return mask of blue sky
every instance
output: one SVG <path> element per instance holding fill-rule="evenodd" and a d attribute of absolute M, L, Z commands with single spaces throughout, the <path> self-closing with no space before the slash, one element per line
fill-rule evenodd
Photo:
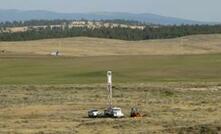
<path fill-rule="evenodd" d="M 217 21 L 221 22 L 221 10 L 220 6 L 221 4 L 221 0 L 0 0 L 0 9 L 11 9 L 34 10 L 47 10 L 61 12 L 96 12 L 100 11 L 119 12 L 142 13 L 153 13 L 161 15 L 190 19 L 204 21 Z"/>

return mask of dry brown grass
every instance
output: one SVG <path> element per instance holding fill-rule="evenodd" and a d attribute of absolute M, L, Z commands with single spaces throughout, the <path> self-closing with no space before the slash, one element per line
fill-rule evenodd
<path fill-rule="evenodd" d="M 93 119 L 87 118 L 87 111 L 92 108 L 96 108 L 102 110 L 106 107 L 106 94 L 105 85 L 62 85 L 52 86 L 48 85 L 44 86 L 0 86 L 0 133 L 25 133 L 29 134 L 36 133 L 41 134 L 48 133 L 59 134 L 72 133 L 104 133 L 108 134 L 119 133 L 193 133 L 221 133 L 221 124 L 220 120 L 221 114 L 221 91 L 218 83 L 205 84 L 205 83 L 190 84 L 172 83 L 150 83 L 148 84 L 120 84 L 114 85 L 114 104 L 121 107 L 127 118 L 119 119 Z M 146 117 L 133 119 L 128 117 L 131 106 L 138 106 L 145 116 Z M 203 87 L 209 89 L 201 91 L 193 90 L 191 89 L 196 87 L 202 88 Z M 218 90 L 208 90 L 211 88 L 215 88 Z"/>
<path fill-rule="evenodd" d="M 6 50 L 10 54 L 28 54 L 47 55 L 51 52 L 57 50 L 57 49 L 61 51 L 63 55 L 68 56 L 91 56 L 114 55 L 170 55 L 193 54 L 200 54 L 217 53 L 221 53 L 221 35 L 197 35 L 193 36 L 190 36 L 174 39 L 159 40 L 137 41 L 128 41 L 105 39 L 92 38 L 80 37 L 74 38 L 52 39 L 40 40 L 36 41 L 14 42 L 0 42 L 0 50 Z"/>

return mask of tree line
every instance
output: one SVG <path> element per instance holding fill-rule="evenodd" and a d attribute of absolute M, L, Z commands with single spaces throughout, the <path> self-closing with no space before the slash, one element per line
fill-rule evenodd
<path fill-rule="evenodd" d="M 52 28 L 48 27 L 44 29 L 37 29 L 29 30 L 25 32 L 7 33 L 0 33 L 0 41 L 18 41 L 35 40 L 42 39 L 55 38 L 74 37 L 83 36 L 90 37 L 107 38 L 111 39 L 132 40 L 138 40 L 159 39 L 164 39 L 180 37 L 188 35 L 203 34 L 216 34 L 221 33 L 221 25 L 185 25 L 175 26 L 177 25 L 169 26 L 160 26 L 146 25 L 146 28 L 142 30 L 140 29 L 123 28 L 119 27 L 113 28 L 106 28 L 104 27 L 95 29 L 75 27 L 71 28 L 65 27 L 67 28 Z"/>

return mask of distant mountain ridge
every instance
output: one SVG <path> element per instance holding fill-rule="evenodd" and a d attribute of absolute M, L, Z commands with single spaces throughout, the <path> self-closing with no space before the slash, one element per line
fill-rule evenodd
<path fill-rule="evenodd" d="M 24 11 L 20 10 L 0 10 L 0 22 L 11 21 L 17 21 L 34 20 L 32 19 L 38 20 L 42 19 L 43 20 L 65 19 L 69 20 L 71 19 L 80 20 L 78 19 L 95 20 L 102 20 L 100 19 L 107 20 L 119 19 L 126 20 L 131 20 L 154 24 L 171 25 L 190 24 L 207 24 L 209 23 L 197 21 L 172 17 L 167 17 L 148 13 L 136 14 L 132 13 L 114 12 L 106 12 L 86 13 L 61 13 L 49 11 L 39 10 Z"/>

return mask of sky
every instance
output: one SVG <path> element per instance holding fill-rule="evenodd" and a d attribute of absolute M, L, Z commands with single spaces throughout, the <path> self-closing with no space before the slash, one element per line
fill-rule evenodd
<path fill-rule="evenodd" d="M 221 22 L 221 10 L 220 6 L 221 4 L 221 0 L 0 0 L 0 9 L 10 9 L 33 10 L 46 10 L 60 12 L 76 13 L 89 12 L 98 12 L 102 11 L 113 12 L 119 12 L 140 13 L 152 13 L 165 16 L 176 17 L 194 20 L 203 21 Z"/>

